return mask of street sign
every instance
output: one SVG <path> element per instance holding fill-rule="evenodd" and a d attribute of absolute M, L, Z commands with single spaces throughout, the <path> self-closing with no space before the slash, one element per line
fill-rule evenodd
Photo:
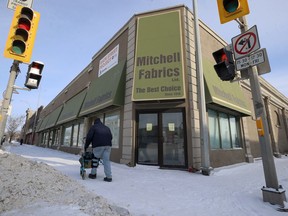
<path fill-rule="evenodd" d="M 248 55 L 253 52 L 258 51 L 256 50 L 260 49 L 260 44 L 258 36 L 256 24 L 253 27 L 248 30 L 244 33 L 232 38 L 232 45 L 234 56 L 234 57 L 236 60 L 243 57 Z"/>
<path fill-rule="evenodd" d="M 260 75 L 271 72 L 271 69 L 269 61 L 267 52 L 265 48 L 263 48 L 264 57 L 265 61 L 264 62 L 257 65 L 258 76 L 259 75 Z"/>
<path fill-rule="evenodd" d="M 269 61 L 266 49 L 264 48 L 260 50 L 253 53 L 249 55 L 239 59 L 235 61 L 236 63 L 236 70 L 241 71 L 241 77 L 247 79 L 249 78 L 249 76 L 247 68 L 254 66 L 257 66 L 258 75 L 263 75 L 261 74 L 269 73 L 271 70 Z"/>
<path fill-rule="evenodd" d="M 26 7 L 32 8 L 33 0 L 8 0 L 7 7 L 8 8 L 14 10 L 15 10 L 17 5 L 23 6 Z"/>
<path fill-rule="evenodd" d="M 252 66 L 254 66 L 262 63 L 266 61 L 265 60 L 264 49 L 262 49 L 258 51 L 242 58 L 237 59 L 236 62 L 236 70 L 242 70 Z M 265 50 L 266 52 L 266 49 Z"/>

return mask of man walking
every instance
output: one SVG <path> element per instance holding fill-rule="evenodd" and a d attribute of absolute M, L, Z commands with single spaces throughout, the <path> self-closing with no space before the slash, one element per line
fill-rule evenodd
<path fill-rule="evenodd" d="M 109 128 L 102 123 L 99 118 L 96 118 L 95 122 L 94 120 L 94 125 L 90 128 L 88 133 L 86 137 L 85 148 L 85 153 L 91 142 L 92 142 L 92 146 L 94 157 L 94 159 L 92 159 L 92 167 L 90 175 L 89 173 L 89 178 L 94 179 L 96 179 L 97 175 L 97 166 L 98 168 L 100 158 L 104 159 L 103 160 L 104 168 L 104 172 L 106 176 L 103 181 L 110 182 L 112 181 L 112 174 L 111 170 L 110 157 L 112 142 L 112 134 Z"/>

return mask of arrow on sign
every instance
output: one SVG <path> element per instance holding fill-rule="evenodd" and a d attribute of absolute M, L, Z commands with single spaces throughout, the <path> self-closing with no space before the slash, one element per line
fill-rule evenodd
<path fill-rule="evenodd" d="M 248 48 L 251 48 L 250 40 L 250 36 L 247 40 L 247 38 L 243 38 L 239 43 L 241 46 L 242 44 L 244 48 L 245 47 L 247 43 Z"/>

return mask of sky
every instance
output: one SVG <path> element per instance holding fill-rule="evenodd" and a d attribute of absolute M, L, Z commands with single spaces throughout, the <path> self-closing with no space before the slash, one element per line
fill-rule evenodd
<path fill-rule="evenodd" d="M 12 116 L 25 115 L 25 111 L 29 108 L 33 110 L 42 105 L 46 106 L 90 63 L 94 54 L 99 51 L 128 20 L 135 14 L 157 9 L 183 4 L 192 10 L 192 0 L 77 0 L 70 1 L 66 0 L 34 0 L 32 8 L 41 15 L 32 57 L 32 61 L 40 61 L 45 64 L 39 89 L 29 91 L 17 90 L 19 94 L 13 94 L 12 101 Z M 271 1 L 265 0 L 249 0 L 250 13 L 247 17 L 249 27 L 257 25 L 261 48 L 266 48 L 271 68 L 271 73 L 262 76 L 284 95 L 288 97 L 287 81 L 288 77 L 288 65 L 286 59 L 287 40 L 288 30 L 286 23 L 288 17 L 287 13 L 288 1 L 284 0 Z M 231 43 L 231 39 L 240 34 L 237 22 L 233 21 L 221 25 L 216 0 L 198 0 L 198 17 L 228 43 Z M 10 68 L 14 60 L 3 57 L 3 52 L 14 11 L 7 8 L 7 0 L 0 0 L 0 91 L 2 95 L 7 86 Z M 27 64 L 20 64 L 21 73 L 18 75 L 15 85 L 23 88 L 27 71 Z"/>
<path fill-rule="evenodd" d="M 9 144 L 5 143 L 4 152 L 0 150 L 0 157 L 2 178 L 8 181 L 2 181 L 0 188 L 4 186 L 1 196 L 2 201 L 10 211 L 0 215 L 7 216 L 19 215 L 24 216 L 58 216 L 63 215 L 80 216 L 97 215 L 96 211 L 104 199 L 93 200 L 80 207 L 77 200 L 84 195 L 89 196 L 88 192 L 102 197 L 107 200 L 109 204 L 120 207 L 118 211 L 125 212 L 129 211 L 133 216 L 166 216 L 171 215 L 192 216 L 278 216 L 282 216 L 286 213 L 277 211 L 279 205 L 272 205 L 263 201 L 261 188 L 265 185 L 262 162 L 256 159 L 254 163 L 243 163 L 214 169 L 209 177 L 198 173 L 191 173 L 187 171 L 160 169 L 156 166 L 150 166 L 138 165 L 132 168 L 122 164 L 111 163 L 113 179 L 111 183 L 103 182 L 104 175 L 103 164 L 99 166 L 96 179 L 88 179 L 83 180 L 79 174 L 80 166 L 78 160 L 80 156 L 45 148 L 17 143 Z M 288 157 L 284 155 L 280 158 L 275 158 L 278 180 L 285 190 L 287 196 L 288 180 Z M 37 161 L 37 167 L 34 163 L 30 165 L 18 157 L 6 157 L 4 153 L 10 153 L 20 155 L 32 161 Z M 55 171 L 48 169 L 44 164 L 53 167 L 67 177 L 55 175 Z M 65 193 L 65 187 L 69 190 L 69 195 L 64 196 L 61 192 Z M 20 178 L 15 177 L 14 169 L 17 169 L 17 174 Z M 61 197 L 60 202 L 54 195 Z M 38 200 L 34 195 L 36 189 Z M 80 191 L 82 185 L 85 190 Z M 287 201 L 284 208 L 288 208 Z M 75 182 L 68 181 L 68 178 L 73 180 Z M 91 173 L 88 168 L 86 173 Z M 71 185 L 75 190 L 70 190 Z M 53 192 L 53 187 L 58 190 Z M 17 168 L 21 163 L 21 168 Z M 42 190 L 37 190 L 38 186 Z M 13 193 L 11 198 L 11 190 Z"/>

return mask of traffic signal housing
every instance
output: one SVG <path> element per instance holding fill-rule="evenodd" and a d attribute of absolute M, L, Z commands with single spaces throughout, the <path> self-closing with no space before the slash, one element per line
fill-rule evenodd
<path fill-rule="evenodd" d="M 245 15 L 249 14 L 250 12 L 247 0 L 217 0 L 219 15 L 221 24 L 223 24 L 232 20 L 236 19 Z"/>
<path fill-rule="evenodd" d="M 10 29 L 6 43 L 4 51 L 4 55 L 5 57 L 20 61 L 20 62 L 29 63 L 31 58 L 35 39 L 39 21 L 40 15 L 38 12 L 34 11 L 30 8 L 18 5 L 15 10 Z"/>
<path fill-rule="evenodd" d="M 232 52 L 226 49 L 226 48 L 222 48 L 216 51 L 212 54 L 216 62 L 216 65 L 214 65 L 214 68 L 217 74 L 222 81 L 229 81 L 233 80 L 236 75 L 235 67 L 234 62 L 233 56 Z"/>
<path fill-rule="evenodd" d="M 27 71 L 25 86 L 30 89 L 37 89 L 40 83 L 40 81 L 42 77 L 42 71 L 44 67 L 44 65 L 43 63 L 38 61 L 35 61 L 31 63 L 28 68 L 28 73 Z"/>

